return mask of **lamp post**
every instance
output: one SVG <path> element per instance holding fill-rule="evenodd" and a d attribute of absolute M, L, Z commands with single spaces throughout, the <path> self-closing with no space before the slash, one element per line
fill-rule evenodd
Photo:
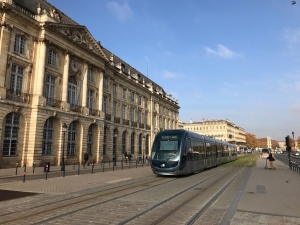
<path fill-rule="evenodd" d="M 143 136 L 143 165 L 145 161 L 144 162 L 145 156 L 144 157 L 145 150 L 145 136 Z"/>
<path fill-rule="evenodd" d="M 63 135 L 63 146 L 61 160 L 61 171 L 65 171 L 65 167 L 64 156 L 64 152 L 65 138 L 65 134 L 67 130 L 67 126 L 65 122 L 62 127 Z"/>
<path fill-rule="evenodd" d="M 116 155 L 117 141 L 117 133 L 115 130 L 114 137 L 114 145 L 113 152 L 114 166 L 116 166 Z"/>
<path fill-rule="evenodd" d="M 295 150 L 295 145 L 294 136 L 294 132 L 292 131 L 293 138 L 294 144 L 294 152 Z"/>

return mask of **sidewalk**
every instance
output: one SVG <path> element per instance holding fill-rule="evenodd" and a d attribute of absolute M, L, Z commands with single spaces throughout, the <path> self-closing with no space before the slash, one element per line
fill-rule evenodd
<path fill-rule="evenodd" d="M 300 201 L 299 196 L 300 178 L 300 174 L 290 169 L 288 165 L 276 160 L 274 163 L 276 170 L 265 169 L 266 159 L 258 158 L 256 167 L 254 167 L 244 191 L 237 210 L 231 222 L 231 225 L 239 225 L 243 224 L 252 225 L 262 224 L 281 225 L 283 224 L 290 225 L 300 224 Z M 270 167 L 268 162 L 268 167 Z"/>

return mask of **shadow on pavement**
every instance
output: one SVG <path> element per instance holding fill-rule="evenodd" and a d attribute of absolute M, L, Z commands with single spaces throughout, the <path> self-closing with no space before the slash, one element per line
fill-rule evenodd
<path fill-rule="evenodd" d="M 19 198 L 30 196 L 37 195 L 38 193 L 22 192 L 17 191 L 1 190 L 0 188 L 0 202 L 3 201 Z"/>

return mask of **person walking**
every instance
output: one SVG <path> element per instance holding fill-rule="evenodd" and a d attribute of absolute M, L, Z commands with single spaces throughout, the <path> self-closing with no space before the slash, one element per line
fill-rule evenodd
<path fill-rule="evenodd" d="M 269 163 L 270 163 L 271 170 L 275 170 L 276 169 L 273 164 L 273 161 L 275 161 L 275 159 L 272 155 L 271 151 L 269 152 L 269 156 L 266 158 L 269 159 Z"/>

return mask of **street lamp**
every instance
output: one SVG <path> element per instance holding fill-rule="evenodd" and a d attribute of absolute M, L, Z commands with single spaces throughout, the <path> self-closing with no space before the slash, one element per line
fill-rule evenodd
<path fill-rule="evenodd" d="M 292 131 L 293 138 L 294 144 L 294 152 L 295 150 L 295 145 L 294 136 L 294 132 Z"/>
<path fill-rule="evenodd" d="M 114 158 L 113 157 L 114 161 L 114 166 L 116 166 L 116 155 L 117 141 L 117 131 L 115 131 L 114 136 L 114 140 L 115 138 L 114 143 L 113 156 Z"/>
<path fill-rule="evenodd" d="M 64 156 L 64 152 L 65 138 L 65 134 L 67 130 L 67 126 L 65 122 L 62 127 L 63 135 L 63 146 L 61 160 L 62 164 L 61 162 L 61 171 L 65 171 L 65 167 Z"/>

